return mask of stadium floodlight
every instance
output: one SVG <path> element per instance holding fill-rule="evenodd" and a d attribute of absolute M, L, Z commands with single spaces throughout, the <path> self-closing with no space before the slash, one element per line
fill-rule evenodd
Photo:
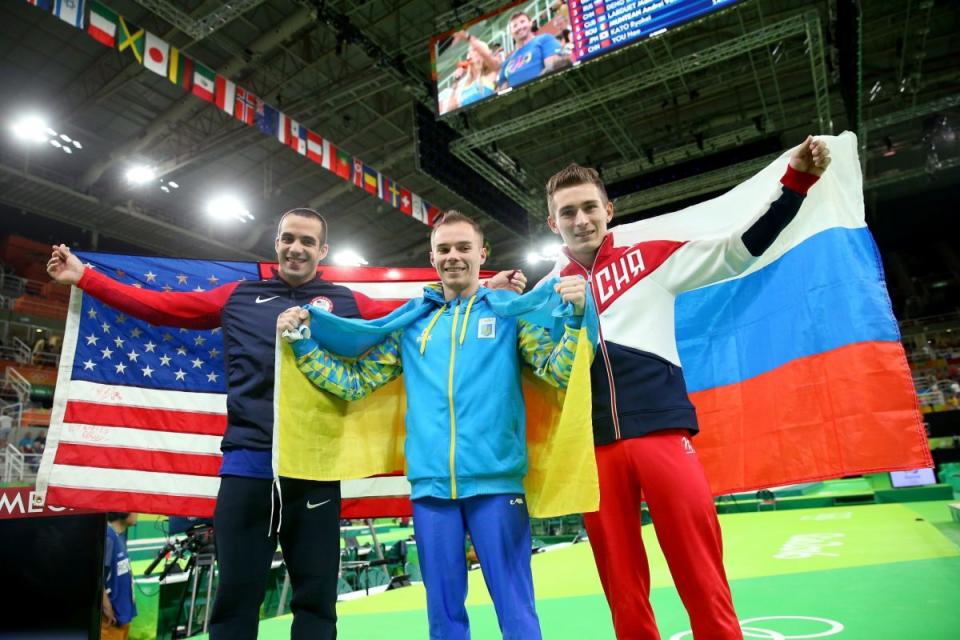
<path fill-rule="evenodd" d="M 175 189 L 179 188 L 179 184 L 173 181 L 168 181 L 167 183 L 169 187 Z"/>
<path fill-rule="evenodd" d="M 529 251 L 526 259 L 529 264 L 536 264 L 540 262 L 553 262 L 559 257 L 562 246 L 562 244 L 552 241 L 548 241 L 542 245 L 539 251 Z"/>
<path fill-rule="evenodd" d="M 49 136 L 51 137 L 57 135 L 47 125 L 42 117 L 34 115 L 20 117 L 11 124 L 11 130 L 16 138 L 23 141 L 33 143 L 42 143 L 47 141 Z"/>
<path fill-rule="evenodd" d="M 335 264 L 343 266 L 358 266 L 367 265 L 368 261 L 361 256 L 355 251 L 351 249 L 344 249 L 334 254 L 332 259 Z"/>
<path fill-rule="evenodd" d="M 545 260 L 555 260 L 560 254 L 562 248 L 562 244 L 554 241 L 546 242 L 541 248 L 540 255 Z"/>
<path fill-rule="evenodd" d="M 386 277 L 389 279 L 398 279 L 401 277 L 401 273 L 396 269 L 389 269 L 386 273 Z"/>
<path fill-rule="evenodd" d="M 125 175 L 128 182 L 135 185 L 138 185 L 153 181 L 156 177 L 156 172 L 151 168 L 144 165 L 136 165 L 129 168 Z"/>
<path fill-rule="evenodd" d="M 207 213 L 212 217 L 223 221 L 231 220 L 243 223 L 254 220 L 254 216 L 249 211 L 237 197 L 230 195 L 221 195 L 210 201 L 207 206 Z"/>
<path fill-rule="evenodd" d="M 33 115 L 24 115 L 14 120 L 9 127 L 17 140 L 35 144 L 49 143 L 52 147 L 57 148 L 68 154 L 73 154 L 73 148 L 81 149 L 82 145 L 76 140 L 65 134 L 60 134 L 50 127 L 41 115 L 31 114 Z"/>

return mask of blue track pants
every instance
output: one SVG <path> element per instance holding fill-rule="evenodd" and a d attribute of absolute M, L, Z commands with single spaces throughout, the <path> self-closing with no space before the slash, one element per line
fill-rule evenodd
<path fill-rule="evenodd" d="M 531 568 L 531 532 L 525 498 L 521 495 L 499 495 L 478 496 L 455 500 L 426 498 L 413 501 L 414 528 L 422 574 L 427 594 L 427 606 L 431 640 L 468 640 L 470 635 L 465 603 L 467 592 L 467 566 L 464 537 L 469 532 L 480 563 L 485 582 L 494 604 L 503 638 L 507 640 L 540 640 L 542 636 L 535 607 Z"/>

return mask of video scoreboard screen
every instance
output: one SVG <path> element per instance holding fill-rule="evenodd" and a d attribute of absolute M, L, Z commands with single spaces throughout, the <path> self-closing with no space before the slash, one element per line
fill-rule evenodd
<path fill-rule="evenodd" d="M 733 4 L 738 0 L 568 0 L 570 21 L 574 47 L 573 52 L 576 61 L 583 61 L 650 36 L 660 35 L 673 26 L 685 23 L 724 6 Z"/>
<path fill-rule="evenodd" d="M 431 41 L 431 57 L 438 100 L 438 113 L 444 115 L 515 90 L 529 82 L 572 67 L 648 37 L 659 35 L 674 27 L 734 4 L 740 0 L 567 0 L 547 3 L 519 0 L 477 18 L 456 29 L 434 37 Z"/>

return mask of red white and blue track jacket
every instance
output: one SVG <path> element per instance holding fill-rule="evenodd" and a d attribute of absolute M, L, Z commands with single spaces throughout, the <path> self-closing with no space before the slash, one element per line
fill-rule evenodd
<path fill-rule="evenodd" d="M 582 265 L 565 252 L 550 275 L 583 275 L 589 282 L 600 320 L 600 351 L 591 368 L 594 440 L 597 446 L 666 429 L 684 428 L 695 434 L 698 430 L 696 413 L 687 392 L 676 343 L 674 315 L 675 299 L 679 294 L 738 275 L 748 268 L 795 216 L 808 190 L 818 177 L 789 168 L 766 202 L 758 204 L 759 213 L 745 231 L 725 237 L 688 241 L 644 237 L 643 226 L 628 225 L 608 231 L 591 265 Z"/>

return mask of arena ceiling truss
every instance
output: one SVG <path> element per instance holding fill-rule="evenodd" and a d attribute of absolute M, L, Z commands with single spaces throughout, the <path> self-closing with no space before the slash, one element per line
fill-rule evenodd
<path fill-rule="evenodd" d="M 866 184 L 874 199 L 923 189 L 933 180 L 956 179 L 960 162 L 952 127 L 960 104 L 958 12 L 947 0 L 885 0 L 857 3 L 850 0 L 743 0 L 726 10 L 441 119 L 454 133 L 448 152 L 528 212 L 533 237 L 545 236 L 542 187 L 547 177 L 571 160 L 600 167 L 622 214 L 641 218 L 734 186 L 807 133 L 856 131 L 860 137 Z M 8 88 L 0 99 L 6 114 L 41 104 L 57 127 L 85 143 L 76 155 L 26 153 L 5 137 L 0 142 L 0 203 L 160 253 L 248 258 L 271 256 L 275 215 L 289 206 L 320 207 L 331 219 L 331 243 L 354 246 L 374 264 L 423 264 L 428 246 L 426 227 L 143 68 L 133 60 L 22 2 L 5 2 L 0 10 L 0 61 Z M 498 223 L 471 201 L 469 186 L 447 184 L 419 169 L 415 109 L 435 111 L 429 52 L 430 38 L 504 4 L 501 0 L 240 0 L 226 4 L 212 0 L 102 0 L 115 11 L 157 35 L 441 207 L 456 206 L 484 218 L 496 265 L 517 264 L 530 239 Z M 241 190 L 257 220 L 231 228 L 214 227 L 202 214 L 204 199 L 222 187 Z M 161 177 L 181 185 L 175 193 L 129 188 L 122 176 L 134 161 L 151 163 Z"/>

